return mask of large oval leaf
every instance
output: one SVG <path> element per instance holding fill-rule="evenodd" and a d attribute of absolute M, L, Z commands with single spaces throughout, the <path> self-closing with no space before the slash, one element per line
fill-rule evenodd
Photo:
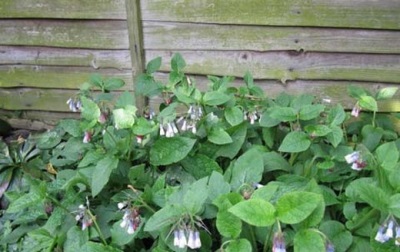
<path fill-rule="evenodd" d="M 262 227 L 269 226 L 275 223 L 275 210 L 274 206 L 270 203 L 264 200 L 260 199 L 251 199 L 249 200 L 243 201 L 235 205 L 229 209 L 229 213 L 230 212 L 244 221 L 252 225 Z"/>
<path fill-rule="evenodd" d="M 278 219 L 284 223 L 289 224 L 295 224 L 300 222 L 307 218 L 317 207 L 321 203 L 322 198 L 319 194 L 308 192 L 293 192 L 283 195 L 277 202 L 276 207 Z"/>
<path fill-rule="evenodd" d="M 188 138 L 182 137 L 175 137 L 171 138 L 161 138 L 156 141 L 150 151 L 150 163 L 155 166 L 172 164 L 181 160 L 184 159 L 191 150 L 195 144 L 196 140 Z"/>
<path fill-rule="evenodd" d="M 284 152 L 288 152 L 292 153 L 304 151 L 308 149 L 311 143 L 311 142 L 307 135 L 303 132 L 298 131 L 294 131 L 286 135 L 282 142 L 282 143 L 279 148 L 279 151 Z"/>

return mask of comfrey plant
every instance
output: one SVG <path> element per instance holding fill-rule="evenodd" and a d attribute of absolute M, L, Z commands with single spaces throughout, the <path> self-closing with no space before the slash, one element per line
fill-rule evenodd
<path fill-rule="evenodd" d="M 355 103 L 353 111 L 345 111 L 341 105 L 306 94 L 294 96 L 283 93 L 271 100 L 256 84 L 249 73 L 244 76 L 244 85 L 240 87 L 231 85 L 233 78 L 209 76 L 209 87 L 206 91 L 197 87 L 195 80 L 184 73 L 185 60 L 178 54 L 172 57 L 170 75 L 156 74 L 162 63 L 159 57 L 149 62 L 145 73 L 137 77 L 135 93 L 162 101 L 160 107 L 148 107 L 138 112 L 133 96 L 127 92 L 111 92 L 123 86 L 123 81 L 114 78 L 104 79 L 96 75 L 83 85 L 79 93 L 68 101 L 66 106 L 80 115 L 80 120 L 62 120 L 55 129 L 42 135 L 36 145 L 35 158 L 28 161 L 31 168 L 21 166 L 24 172 L 19 174 L 19 166 L 12 166 L 13 172 L 4 172 L 9 169 L 7 148 L 2 148 L 0 163 L 1 175 L 0 188 L 8 188 L 1 202 L 5 208 L 0 219 L 0 244 L 2 251 L 243 251 L 316 251 L 395 251 L 399 250 L 400 186 L 398 130 L 395 125 L 398 115 L 378 114 L 379 100 L 392 99 L 398 88 L 384 88 L 373 94 L 358 86 L 350 86 L 348 90 Z M 22 177 L 18 183 L 4 182 L 14 172 Z"/>

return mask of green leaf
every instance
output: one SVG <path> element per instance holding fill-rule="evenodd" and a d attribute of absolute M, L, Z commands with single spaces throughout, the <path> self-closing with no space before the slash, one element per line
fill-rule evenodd
<path fill-rule="evenodd" d="M 304 107 L 311 105 L 315 98 L 313 95 L 305 93 L 298 96 L 295 96 L 293 100 L 290 102 L 290 106 L 298 111 Z"/>
<path fill-rule="evenodd" d="M 269 116 L 274 119 L 281 121 L 279 122 L 284 122 L 295 121 L 297 118 L 297 114 L 295 109 L 290 107 L 280 107 L 276 106 L 269 109 L 267 110 L 270 110 Z"/>
<path fill-rule="evenodd" d="M 144 136 L 158 129 L 158 127 L 146 119 L 142 117 L 139 117 L 136 121 L 132 128 L 132 131 L 135 135 Z"/>
<path fill-rule="evenodd" d="M 362 138 L 362 144 L 366 147 L 367 147 L 369 151 L 373 151 L 379 144 L 382 138 L 384 131 L 383 129 L 379 127 L 375 127 L 371 125 L 366 125 L 362 128 L 361 132 Z"/>
<path fill-rule="evenodd" d="M 152 215 L 147 221 L 144 228 L 144 231 L 149 232 L 160 230 L 174 223 L 176 223 L 184 212 L 185 211 L 182 207 L 173 205 L 167 205 Z"/>
<path fill-rule="evenodd" d="M 12 179 L 13 169 L 6 169 L 0 173 L 0 198 L 1 198 L 7 189 Z"/>
<path fill-rule="evenodd" d="M 246 239 L 239 239 L 231 242 L 230 241 L 227 247 L 226 247 L 224 251 L 227 252 L 249 252 L 253 251 L 250 242 Z"/>
<path fill-rule="evenodd" d="M 264 171 L 267 172 L 276 170 L 280 170 L 289 171 L 290 169 L 290 165 L 286 159 L 284 158 L 279 154 L 275 152 L 268 152 L 263 154 L 264 165 Z"/>
<path fill-rule="evenodd" d="M 305 131 L 310 135 L 314 137 L 318 137 L 325 136 L 332 132 L 331 128 L 325 125 L 309 125 L 305 126 Z"/>
<path fill-rule="evenodd" d="M 80 123 L 78 120 L 72 119 L 64 119 L 60 121 L 58 125 L 60 127 L 65 131 L 74 137 L 79 137 L 83 134 L 82 133 L 80 129 Z"/>
<path fill-rule="evenodd" d="M 272 108 L 270 108 L 263 112 L 263 113 L 260 118 L 259 123 L 261 127 L 266 127 L 270 128 L 278 125 L 281 121 L 280 119 L 276 119 L 271 117 L 271 113 L 274 111 L 270 109 Z"/>
<path fill-rule="evenodd" d="M 118 246 L 122 246 L 129 243 L 137 236 L 138 232 L 134 232 L 133 234 L 128 234 L 126 229 L 125 228 L 121 228 L 120 223 L 121 225 L 122 220 L 119 221 L 114 223 L 111 229 L 111 233 L 112 243 L 118 245 Z"/>
<path fill-rule="evenodd" d="M 353 241 L 353 239 L 352 234 L 348 231 L 346 230 L 345 226 L 341 223 L 337 221 L 330 220 L 321 224 L 319 228 L 329 239 L 333 244 L 336 252 L 346 252 L 351 245 Z"/>
<path fill-rule="evenodd" d="M 398 193 L 391 196 L 389 202 L 389 212 L 396 216 L 398 218 L 400 218 L 400 194 Z"/>
<path fill-rule="evenodd" d="M 354 98 L 359 99 L 363 96 L 367 95 L 367 94 L 366 90 L 360 87 L 352 85 L 351 85 L 347 87 L 347 90 L 350 96 Z"/>
<path fill-rule="evenodd" d="M 99 108 L 97 104 L 93 101 L 83 96 L 80 98 L 82 103 L 81 114 L 82 118 L 89 121 L 97 121 L 101 113 Z"/>
<path fill-rule="evenodd" d="M 93 172 L 92 182 L 91 184 L 92 192 L 92 196 L 95 197 L 102 190 L 109 180 L 112 171 L 117 168 L 119 161 L 115 156 L 108 155 L 99 161 L 96 166 Z"/>
<path fill-rule="evenodd" d="M 107 79 L 104 83 L 104 88 L 106 91 L 110 91 L 117 90 L 124 86 L 125 84 L 125 83 L 122 79 L 114 78 L 109 78 L 111 79 Z"/>
<path fill-rule="evenodd" d="M 186 210 L 193 215 L 196 215 L 202 208 L 205 201 L 208 197 L 208 187 L 207 185 L 208 179 L 207 177 L 197 180 L 197 181 L 190 185 L 189 189 L 188 189 L 183 198 L 183 202 L 182 203 Z"/>
<path fill-rule="evenodd" d="M 277 202 L 276 207 L 278 219 L 284 223 L 289 224 L 294 224 L 299 223 L 305 219 L 317 208 L 321 201 L 321 197 L 319 194 L 308 192 L 291 192 L 283 195 Z"/>
<path fill-rule="evenodd" d="M 102 88 L 103 84 L 103 80 L 101 76 L 98 74 L 93 74 L 91 75 L 89 80 L 91 84 L 100 88 Z"/>
<path fill-rule="evenodd" d="M 308 105 L 301 107 L 299 114 L 299 119 L 302 120 L 309 120 L 317 118 L 324 110 L 325 108 L 326 107 L 320 104 L 315 104 L 313 105 Z"/>
<path fill-rule="evenodd" d="M 335 105 L 337 106 L 332 107 L 328 114 L 327 121 L 330 126 L 340 125 L 345 120 L 346 116 L 345 112 L 343 108 L 340 104 Z"/>
<path fill-rule="evenodd" d="M 340 127 L 335 125 L 331 125 L 331 132 L 326 135 L 328 136 L 326 136 L 329 142 L 336 148 L 342 142 L 343 138 L 343 131 Z"/>
<path fill-rule="evenodd" d="M 62 138 L 60 134 L 56 131 L 51 131 L 41 134 L 37 143 L 37 147 L 41 149 L 49 149 L 53 148 L 61 142 Z"/>
<path fill-rule="evenodd" d="M 346 189 L 346 195 L 350 198 L 359 202 L 365 202 L 375 208 L 384 212 L 386 212 L 390 201 L 389 195 L 384 191 L 381 188 L 377 187 L 375 183 L 371 183 L 370 179 L 363 178 L 354 181 L 349 184 Z"/>
<path fill-rule="evenodd" d="M 229 238 L 238 238 L 242 230 L 242 223 L 240 219 L 231 213 L 227 211 L 218 211 L 216 218 L 216 226 L 218 230 L 219 233 L 223 236 Z"/>
<path fill-rule="evenodd" d="M 161 66 L 162 60 L 161 56 L 153 59 L 148 62 L 146 68 L 146 72 L 147 74 L 151 74 L 159 70 Z"/>
<path fill-rule="evenodd" d="M 389 142 L 379 146 L 376 150 L 376 157 L 378 162 L 381 167 L 387 170 L 394 170 L 398 162 L 399 158 L 399 152 L 395 143 L 393 142 Z"/>
<path fill-rule="evenodd" d="M 281 144 L 278 150 L 282 152 L 288 152 L 292 153 L 305 151 L 306 150 L 310 147 L 311 143 L 311 142 L 307 135 L 303 132 L 297 131 L 293 131 L 286 135 Z"/>
<path fill-rule="evenodd" d="M 231 137 L 233 142 L 229 144 L 224 145 L 219 148 L 216 154 L 216 156 L 220 156 L 227 157 L 231 159 L 232 159 L 237 155 L 241 148 L 246 138 L 247 132 L 247 127 L 245 123 L 243 123 L 228 129 L 226 131 Z"/>
<path fill-rule="evenodd" d="M 36 184 L 36 182 L 32 182 L 35 184 L 31 184 L 31 189 L 29 193 L 25 194 L 18 198 L 14 201 L 11 202 L 7 210 L 7 213 L 13 213 L 20 212 L 26 208 L 34 206 L 43 203 L 41 202 L 45 199 L 46 193 L 47 188 L 45 182 L 41 182 L 40 184 Z"/>
<path fill-rule="evenodd" d="M 246 83 L 247 88 L 248 87 L 250 87 L 254 86 L 254 82 L 252 74 L 248 71 L 247 70 L 243 78 L 245 83 Z"/>
<path fill-rule="evenodd" d="M 243 123 L 243 111 L 238 107 L 229 107 L 231 108 L 227 108 L 224 113 L 225 118 L 230 125 L 234 126 L 239 125 L 242 121 Z"/>
<path fill-rule="evenodd" d="M 113 110 L 114 121 L 116 129 L 126 129 L 130 128 L 134 125 L 135 121 L 137 108 L 135 106 L 131 105 L 127 105 L 125 108 L 121 108 Z"/>
<path fill-rule="evenodd" d="M 167 165 L 178 162 L 186 157 L 193 147 L 196 141 L 196 140 L 184 137 L 174 137 L 170 138 L 161 138 L 156 141 L 150 151 L 150 164 L 157 166 L 163 165 Z"/>
<path fill-rule="evenodd" d="M 68 230 L 66 239 L 63 246 L 64 248 L 64 252 L 74 252 L 81 251 L 81 247 L 89 240 L 88 233 L 89 232 L 82 232 L 81 229 L 76 226 L 74 226 Z"/>
<path fill-rule="evenodd" d="M 219 172 L 213 171 L 209 179 L 208 184 L 208 196 L 211 201 L 212 201 L 221 195 L 229 193 L 231 188 L 230 187 L 229 183 L 227 183 L 224 179 L 223 175 Z"/>
<path fill-rule="evenodd" d="M 387 88 L 380 89 L 378 92 L 377 96 L 377 100 L 382 100 L 389 99 L 393 98 L 393 97 L 396 93 L 398 89 L 398 87 L 385 87 Z"/>
<path fill-rule="evenodd" d="M 250 199 L 245 201 L 240 202 L 229 209 L 229 213 L 230 212 L 242 220 L 252 225 L 260 227 L 269 226 L 275 223 L 275 209 L 273 205 L 267 201 L 260 199 Z"/>
<path fill-rule="evenodd" d="M 237 159 L 233 166 L 232 171 L 232 175 L 230 183 L 233 190 L 236 190 L 246 183 L 252 185 L 253 183 L 257 183 L 261 180 L 263 171 L 264 170 L 262 157 L 260 153 L 257 149 L 251 149 L 246 152 Z"/>
<path fill-rule="evenodd" d="M 373 111 L 378 111 L 378 106 L 376 101 L 372 96 L 364 95 L 362 96 L 361 96 L 359 100 L 359 104 L 361 108 Z"/>
<path fill-rule="evenodd" d="M 133 95 L 127 91 L 124 91 L 118 98 L 115 104 L 115 107 L 118 108 L 123 108 L 129 105 L 134 106 L 135 104 L 135 99 Z"/>
<path fill-rule="evenodd" d="M 188 156 L 184 159 L 181 162 L 185 170 L 189 172 L 189 173 L 197 179 L 204 178 L 202 177 L 210 176 L 214 171 L 223 173 L 221 168 L 216 161 L 212 159 L 207 156 L 201 154 L 197 154 L 194 156 Z"/>
<path fill-rule="evenodd" d="M 313 230 L 308 229 L 304 229 L 297 232 L 294 238 L 294 251 L 297 252 L 318 252 L 325 251 L 325 245 L 323 237 L 319 234 Z"/>
<path fill-rule="evenodd" d="M 220 127 L 214 126 L 216 127 L 212 127 L 207 137 L 209 141 L 215 144 L 220 145 L 228 144 L 233 142 L 232 138 L 231 138 L 227 132 Z"/>
<path fill-rule="evenodd" d="M 275 195 L 279 187 L 277 184 L 273 183 L 268 183 L 268 184 L 262 187 L 255 190 L 251 197 L 253 198 L 251 199 L 260 199 L 268 201 L 272 201 L 271 200 Z"/>
<path fill-rule="evenodd" d="M 97 243 L 89 241 L 90 242 L 85 243 L 79 251 L 86 252 L 122 252 L 122 250 L 120 250 L 111 246 L 104 245 L 100 243 Z"/>
<path fill-rule="evenodd" d="M 203 97 L 203 103 L 206 105 L 212 106 L 216 106 L 221 105 L 229 101 L 232 97 L 222 92 L 216 91 L 209 91 L 211 92 L 206 92 Z"/>
<path fill-rule="evenodd" d="M 149 96 L 149 97 L 154 96 L 160 93 L 161 91 L 162 85 L 159 83 L 155 81 L 153 77 L 146 74 L 140 74 L 136 79 L 135 93 L 138 95 Z"/>
<path fill-rule="evenodd" d="M 185 61 L 181 55 L 182 54 L 176 53 L 175 53 L 172 58 L 171 61 L 171 67 L 173 71 L 179 72 L 186 66 L 186 62 Z"/>

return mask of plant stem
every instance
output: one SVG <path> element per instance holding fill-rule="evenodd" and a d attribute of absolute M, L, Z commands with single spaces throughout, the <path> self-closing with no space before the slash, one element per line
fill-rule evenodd
<path fill-rule="evenodd" d="M 374 127 L 375 127 L 376 113 L 376 111 L 373 111 L 372 125 Z"/>
<path fill-rule="evenodd" d="M 348 230 L 351 232 L 355 232 L 354 231 L 360 228 L 368 222 L 370 222 L 372 217 L 376 215 L 376 214 L 380 212 L 376 209 L 372 209 L 358 222 L 359 223 L 352 228 Z"/>
<path fill-rule="evenodd" d="M 96 220 L 96 218 L 88 208 L 87 212 L 89 215 L 94 224 L 95 228 L 98 233 L 101 240 L 104 245 L 107 245 L 107 243 L 100 229 Z"/>
<path fill-rule="evenodd" d="M 253 227 L 248 224 L 247 223 L 247 228 L 248 228 L 251 240 L 252 246 L 254 250 L 255 251 L 257 247 L 256 239 L 255 236 L 254 232 Z"/>
<path fill-rule="evenodd" d="M 269 242 L 272 235 L 273 229 L 273 227 L 271 227 L 268 235 L 267 235 L 264 243 L 263 252 L 267 252 Z"/>

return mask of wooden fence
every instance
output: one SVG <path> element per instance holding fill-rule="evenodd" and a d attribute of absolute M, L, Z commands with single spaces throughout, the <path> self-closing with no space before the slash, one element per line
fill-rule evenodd
<path fill-rule="evenodd" d="M 274 96 L 283 91 L 295 94 L 309 92 L 352 107 L 353 101 L 345 96 L 346 87 L 352 83 L 372 90 L 400 84 L 400 1 L 396 0 L 334 0 L 213 0 L 85 0 L 1 0 L 0 6 L 0 115 L 15 116 L 17 111 L 22 119 L 50 122 L 71 115 L 65 102 L 88 77 L 92 73 L 99 73 L 106 77 L 111 76 L 123 78 L 128 84 L 125 88 L 133 91 L 133 81 L 136 74 L 142 71 L 146 61 L 158 56 L 163 56 L 162 70 L 158 77 L 165 80 L 169 67 L 169 61 L 173 53 L 180 52 L 188 63 L 186 72 L 194 76 L 201 87 L 207 84 L 206 75 L 231 75 L 237 77 L 234 85 L 239 85 L 245 72 L 249 70 L 268 95 Z M 394 100 L 380 104 L 381 111 L 400 111 L 400 93 Z M 153 99 L 149 104 L 154 107 L 158 101 Z"/>

